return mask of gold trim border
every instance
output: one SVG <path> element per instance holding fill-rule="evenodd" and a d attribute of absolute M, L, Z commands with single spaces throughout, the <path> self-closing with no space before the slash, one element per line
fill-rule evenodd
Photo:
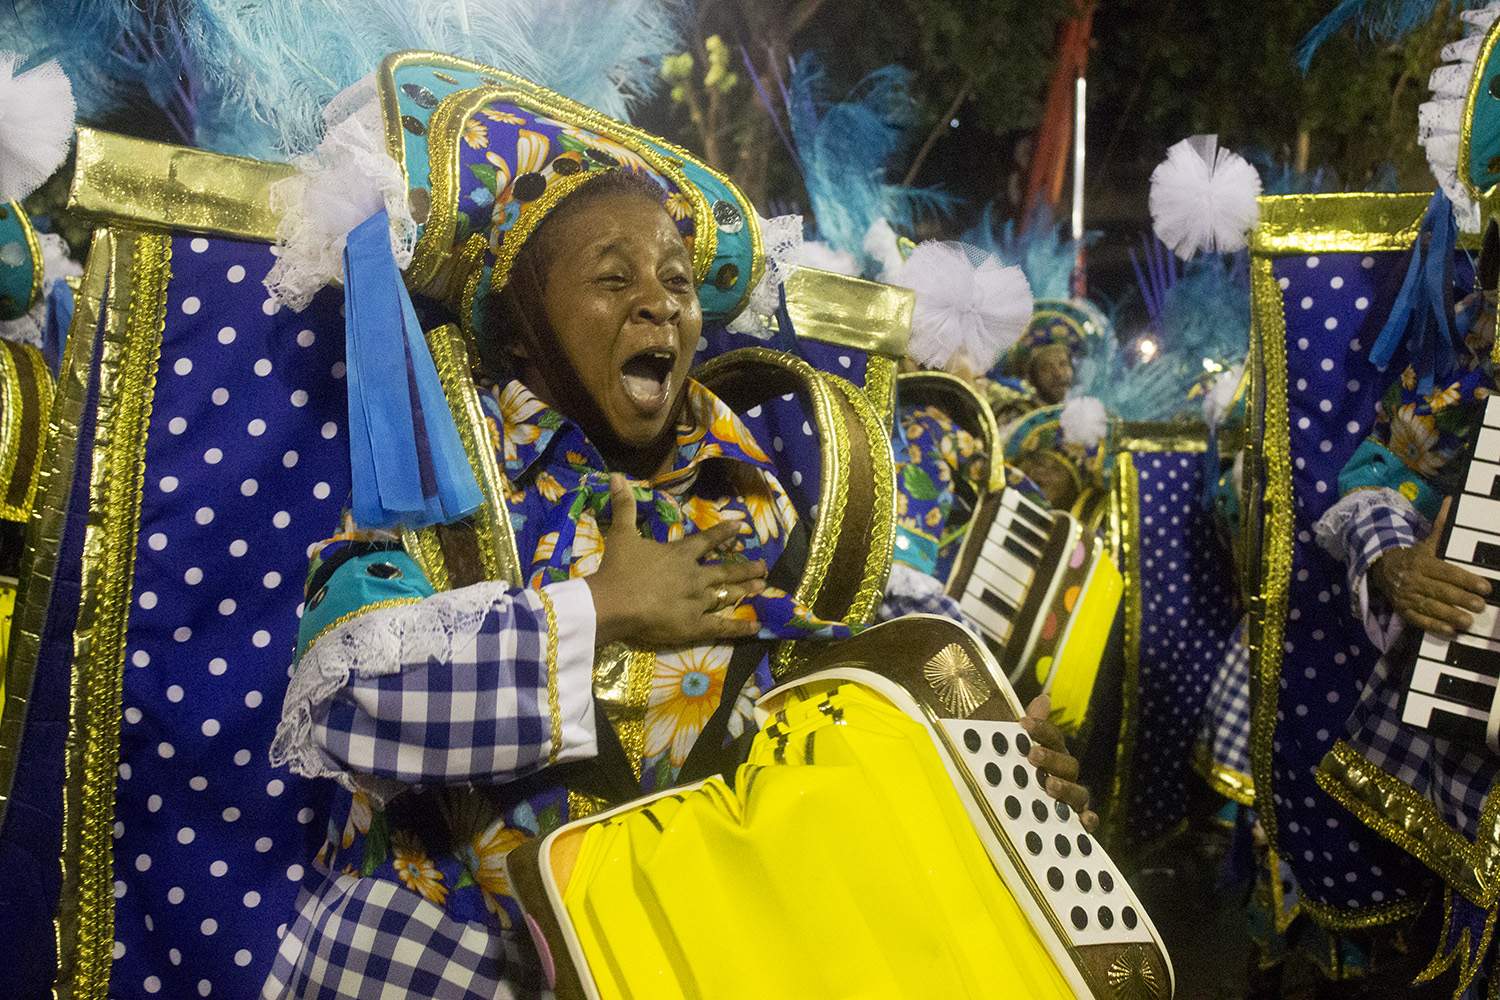
<path fill-rule="evenodd" d="M 1116 753 L 1116 768 L 1108 806 L 1108 849 L 1112 855 L 1122 849 L 1131 788 L 1131 765 L 1135 748 L 1139 693 L 1139 652 L 1141 639 L 1142 605 L 1139 536 L 1138 476 L 1131 453 L 1117 455 L 1111 491 L 1111 533 L 1116 546 L 1116 560 L 1124 581 L 1124 668 L 1122 686 L 1121 720 Z"/>
<path fill-rule="evenodd" d="M 1215 792 L 1239 804 L 1254 807 L 1254 792 L 1253 781 L 1249 775 L 1219 763 L 1214 759 L 1211 749 L 1205 744 L 1200 743 L 1195 746 L 1192 763 L 1194 768 Z"/>
<path fill-rule="evenodd" d="M 1432 194 L 1341 193 L 1335 194 L 1261 196 L 1258 200 L 1261 220 L 1251 234 L 1250 245 L 1252 256 L 1307 254 L 1342 252 L 1404 251 L 1411 247 Z M 1470 234 L 1460 234 L 1460 245 L 1477 250 L 1478 238 Z"/>
<path fill-rule="evenodd" d="M 144 473 L 144 456 L 165 318 L 171 247 L 167 234 L 117 229 L 110 267 L 114 277 L 101 369 L 94 465 L 90 484 L 90 521 L 84 538 L 83 581 L 77 626 L 64 797 L 63 880 L 56 922 L 59 967 L 56 990 L 60 999 L 103 1000 L 107 996 L 113 944 L 112 834 L 126 634 Z M 125 295 L 129 295 L 123 318 L 115 320 Z"/>
<path fill-rule="evenodd" d="M 1487 204 L 1495 189 L 1494 185 L 1487 191 L 1482 191 L 1473 183 L 1471 169 L 1473 118 L 1481 92 L 1483 70 L 1500 38 L 1500 24 L 1492 24 L 1488 30 L 1475 61 L 1475 71 L 1472 75 L 1467 89 L 1460 127 L 1460 138 L 1457 156 L 1457 175 L 1464 189 L 1477 204 Z"/>

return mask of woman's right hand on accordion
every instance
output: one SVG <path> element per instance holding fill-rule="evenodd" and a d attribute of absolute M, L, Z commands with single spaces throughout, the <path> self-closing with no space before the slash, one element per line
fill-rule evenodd
<path fill-rule="evenodd" d="M 1387 597 L 1393 611 L 1409 624 L 1447 636 L 1472 627 L 1474 615 L 1483 611 L 1490 588 L 1489 582 L 1437 557 L 1437 545 L 1449 516 L 1452 497 L 1444 500 L 1432 531 L 1414 546 L 1389 549 L 1370 565 L 1369 581 Z"/>

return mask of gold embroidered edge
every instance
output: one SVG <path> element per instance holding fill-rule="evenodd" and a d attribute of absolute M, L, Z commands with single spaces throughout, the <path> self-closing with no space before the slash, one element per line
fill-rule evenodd
<path fill-rule="evenodd" d="M 1260 220 L 1250 237 L 1251 255 L 1267 256 L 1332 252 L 1366 252 L 1409 249 L 1413 243 L 1430 198 L 1430 194 L 1345 193 L 1336 194 L 1260 196 Z M 1475 237 L 1467 234 L 1460 236 L 1460 244 L 1470 249 L 1477 246 Z"/>
<path fill-rule="evenodd" d="M 425 598 L 419 597 L 404 597 L 400 598 L 389 598 L 367 604 L 348 612 L 324 626 L 307 645 L 306 649 L 310 650 L 322 639 L 336 629 L 374 611 L 419 603 Z"/>
<path fill-rule="evenodd" d="M 0 711 L 0 824 L 4 819 L 13 781 L 53 579 L 59 546 L 67 518 L 67 505 L 76 459 L 77 433 L 86 394 L 92 358 L 94 330 L 114 258 L 114 236 L 108 229 L 95 232 L 85 274 L 77 292 L 73 326 L 75 334 L 68 338 L 60 384 L 56 390 L 56 409 L 48 408 L 45 449 L 39 459 L 36 492 L 41 502 L 34 502 L 28 525 L 28 544 L 20 570 L 6 674 L 4 707 Z"/>
<path fill-rule="evenodd" d="M 20 370 L 21 362 L 17 351 L 7 349 L 0 353 L 0 399 L 4 399 L 0 406 L 0 483 L 8 487 L 14 474 L 22 444 L 20 440 L 23 420 L 21 379 L 24 375 Z M 0 504 L 0 517 L 12 520 L 24 520 L 28 511 L 17 510 L 5 504 Z"/>
<path fill-rule="evenodd" d="M 102 1000 L 107 995 L 113 948 L 112 835 L 126 635 L 139 513 L 144 479 L 144 457 L 165 317 L 172 241 L 165 233 L 119 232 L 112 266 L 117 274 L 126 269 L 121 256 L 129 253 L 128 279 L 116 284 L 130 296 L 122 328 L 112 323 L 106 327 L 106 340 L 117 343 L 120 361 L 109 378 L 101 368 L 96 441 L 104 461 L 95 461 L 90 484 L 92 522 L 85 533 L 79 615 L 74 634 L 78 652 L 74 660 L 64 806 L 63 882 L 55 925 L 58 943 L 58 996 L 75 1000 Z"/>
<path fill-rule="evenodd" d="M 554 603 L 544 589 L 538 589 L 536 593 L 544 611 L 547 631 L 546 666 L 551 742 L 548 764 L 556 763 L 562 744 L 562 725 L 558 684 L 558 625 Z"/>
<path fill-rule="evenodd" d="M 1253 781 L 1249 775 L 1217 762 L 1206 744 L 1198 744 L 1194 749 L 1193 766 L 1215 792 L 1239 804 L 1253 807 L 1254 801 Z"/>
<path fill-rule="evenodd" d="M 851 383 L 839 376 L 827 376 L 844 394 L 860 421 L 866 436 L 874 475 L 874 488 L 871 536 L 860 586 L 844 618 L 845 625 L 864 625 L 877 610 L 883 596 L 894 550 L 896 530 L 894 465 L 890 458 L 886 426 L 864 393 Z"/>

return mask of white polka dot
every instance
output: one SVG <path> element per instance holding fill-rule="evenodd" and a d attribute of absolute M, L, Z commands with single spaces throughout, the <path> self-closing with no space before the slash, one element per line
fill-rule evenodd
<path fill-rule="evenodd" d="M 252 436 L 260 436 L 266 431 L 266 422 L 262 419 L 256 418 L 247 425 L 247 432 Z"/>
<path fill-rule="evenodd" d="M 168 428 L 169 432 L 175 435 L 180 435 L 186 431 L 187 423 L 185 419 L 179 416 L 171 419 L 168 423 Z"/>
<path fill-rule="evenodd" d="M 144 715 L 138 707 L 132 706 L 127 708 L 124 713 L 127 722 L 131 724 L 138 724 Z"/>
<path fill-rule="evenodd" d="M 1356 309 L 1362 311 L 1368 308 L 1369 304 L 1369 300 L 1366 296 L 1361 296 L 1356 299 L 1354 304 Z"/>
<path fill-rule="evenodd" d="M 1359 422 L 1351 420 L 1346 426 L 1346 430 L 1351 434 L 1357 434 L 1360 430 Z"/>
<path fill-rule="evenodd" d="M 256 708 L 262 703 L 263 697 L 261 693 L 257 690 L 252 690 L 247 692 L 244 698 L 244 702 L 248 708 Z"/>
<path fill-rule="evenodd" d="M 241 814 L 238 808 L 232 806 L 223 810 L 222 815 L 223 820 L 227 822 L 232 822 L 237 821 Z"/>
<path fill-rule="evenodd" d="M 250 951 L 246 949 L 241 949 L 235 953 L 234 958 L 236 965 L 243 967 L 248 965 L 252 960 L 252 955 Z"/>
<path fill-rule="evenodd" d="M 784 447 L 783 439 L 779 436 L 775 436 L 773 439 L 773 449 L 778 452 L 783 451 Z"/>
<path fill-rule="evenodd" d="M 237 331 L 231 326 L 225 326 L 218 332 L 218 339 L 221 344 L 227 345 L 233 342 L 237 335 Z"/>
<path fill-rule="evenodd" d="M 314 818 L 314 810 L 310 807 L 304 807 L 297 812 L 297 820 L 299 824 L 306 825 Z"/>
<path fill-rule="evenodd" d="M 278 528 L 284 528 L 288 526 L 290 522 L 290 516 L 288 512 L 284 511 L 278 511 L 273 517 L 273 525 Z"/>
<path fill-rule="evenodd" d="M 1346 383 L 1346 387 L 1350 393 L 1358 392 L 1360 385 L 1358 380 L 1351 379 Z"/>
<path fill-rule="evenodd" d="M 132 662 L 135 666 L 140 667 L 148 666 L 151 661 L 150 655 L 144 650 L 136 650 L 132 656 Z"/>
<path fill-rule="evenodd" d="M 205 720 L 202 725 L 201 729 L 205 736 L 211 737 L 217 735 L 220 730 L 221 726 L 218 720 L 210 718 Z"/>
<path fill-rule="evenodd" d="M 176 948 L 173 948 L 169 950 L 168 956 L 173 965 L 180 965 L 182 956 L 180 951 Z"/>
<path fill-rule="evenodd" d="M 214 518 L 214 511 L 210 508 L 205 506 L 198 509 L 195 514 L 195 519 L 198 524 L 203 525 L 209 524 Z"/>
<path fill-rule="evenodd" d="M 329 483 L 320 481 L 314 485 L 313 492 L 316 499 L 325 499 L 329 496 L 330 490 Z"/>
<path fill-rule="evenodd" d="M 112 957 L 115 961 L 121 959 L 126 953 L 126 945 L 122 942 L 117 940 L 113 944 L 112 953 Z"/>
<path fill-rule="evenodd" d="M 233 759 L 235 764 L 242 767 L 250 761 L 251 755 L 249 749 L 242 749 L 236 752 Z"/>
<path fill-rule="evenodd" d="M 264 587 L 268 589 L 274 589 L 280 585 L 282 578 L 280 573 L 272 570 L 264 576 L 262 582 Z"/>
<path fill-rule="evenodd" d="M 304 407 L 308 400 L 308 393 L 304 390 L 298 389 L 291 394 L 290 401 L 294 407 Z"/>
<path fill-rule="evenodd" d="M 291 881 L 295 882 L 300 881 L 303 877 L 303 867 L 299 864 L 293 864 L 286 871 L 287 878 Z"/>
<path fill-rule="evenodd" d="M 212 918 L 206 918 L 200 925 L 201 932 L 206 936 L 211 936 L 218 930 L 218 924 L 216 920 Z"/>
<path fill-rule="evenodd" d="M 113 884 L 113 891 L 115 899 L 123 898 L 126 894 L 127 890 L 127 886 L 125 882 L 121 880 L 116 880 Z"/>
<path fill-rule="evenodd" d="M 1299 429 L 1305 430 L 1309 428 L 1311 423 L 1310 418 L 1304 416 L 1304 417 L 1299 418 L 1297 422 Z"/>
<path fill-rule="evenodd" d="M 215 877 L 222 877 L 227 873 L 228 869 L 227 863 L 222 860 L 216 860 L 210 866 L 210 872 Z"/>
<path fill-rule="evenodd" d="M 241 483 L 240 491 L 244 497 L 254 496 L 258 490 L 258 482 L 254 479 L 248 479 Z"/>
<path fill-rule="evenodd" d="M 170 702 L 177 703 L 183 700 L 185 693 L 181 685 L 173 684 L 168 687 L 165 693 L 167 698 Z"/>
<path fill-rule="evenodd" d="M 1337 328 L 1338 324 L 1337 318 L 1330 316 L 1324 322 L 1325 329 L 1331 331 Z"/>
<path fill-rule="evenodd" d="M 346 371 L 346 363 L 341 361 L 334 363 L 331 367 L 331 374 L 334 379 L 341 379 L 345 377 Z"/>
<path fill-rule="evenodd" d="M 1310 343 L 1307 337 L 1298 338 L 1297 345 L 1300 350 L 1306 350 Z"/>
<path fill-rule="evenodd" d="M 284 790 L 284 783 L 279 779 L 273 779 L 266 785 L 266 792 L 269 797 L 278 797 Z"/>
<path fill-rule="evenodd" d="M 226 274 L 226 279 L 231 283 L 239 283 L 244 279 L 246 272 L 243 266 L 237 264 L 230 267 Z"/>
<path fill-rule="evenodd" d="M 267 298 L 262 305 L 262 310 L 265 315 L 271 316 L 276 314 L 280 309 L 280 305 L 275 299 Z"/>
<path fill-rule="evenodd" d="M 199 312 L 201 305 L 201 301 L 195 296 L 189 296 L 182 301 L 181 310 L 185 315 L 194 315 Z"/>
<path fill-rule="evenodd" d="M 1326 358 L 1321 361 L 1320 366 L 1324 372 L 1333 371 L 1334 363 L 1331 358 Z"/>
<path fill-rule="evenodd" d="M 229 549 L 230 554 L 236 558 L 241 557 L 247 552 L 247 543 L 241 539 L 237 539 L 230 544 Z"/>
<path fill-rule="evenodd" d="M 193 791 L 202 791 L 206 789 L 208 784 L 206 777 L 199 775 L 190 779 L 189 786 Z"/>
<path fill-rule="evenodd" d="M 248 908 L 254 908 L 259 905 L 261 898 L 259 893 L 253 890 L 246 893 L 243 897 L 243 904 Z"/>
<path fill-rule="evenodd" d="M 172 887 L 168 893 L 168 901 L 174 905 L 180 904 L 184 900 L 185 896 L 184 890 L 180 887 Z"/>
<path fill-rule="evenodd" d="M 151 856 L 144 853 L 137 856 L 135 860 L 135 866 L 138 871 L 144 872 L 150 869 L 152 862 Z"/>
<path fill-rule="evenodd" d="M 226 672 L 227 668 L 227 662 L 222 658 L 215 657 L 209 661 L 208 668 L 211 674 L 218 676 Z"/>
<path fill-rule="evenodd" d="M 1306 378 L 1299 378 L 1296 384 L 1298 391 L 1306 391 L 1308 384 Z"/>
<path fill-rule="evenodd" d="M 189 827 L 184 827 L 178 830 L 177 837 L 178 842 L 184 845 L 192 844 L 196 836 L 195 831 Z"/>
<path fill-rule="evenodd" d="M 220 463 L 223 457 L 223 453 L 221 449 L 215 448 L 211 448 L 204 452 L 203 458 L 204 462 L 211 465 Z"/>
<path fill-rule="evenodd" d="M 1361 262 L 1361 266 L 1366 269 L 1374 268 L 1375 260 L 1372 256 L 1365 256 Z"/>
<path fill-rule="evenodd" d="M 298 453 L 294 450 L 289 450 L 284 455 L 282 460 L 284 467 L 289 468 L 295 467 L 299 459 Z"/>
<path fill-rule="evenodd" d="M 143 987 L 146 992 L 154 994 L 161 990 L 161 981 L 157 976 L 153 975 L 147 977 L 143 982 Z"/>
<path fill-rule="evenodd" d="M 1319 450 L 1325 453 L 1332 451 L 1332 442 L 1329 440 L 1325 440 L 1319 443 Z"/>
<path fill-rule="evenodd" d="M 272 362 L 266 358 L 262 358 L 257 360 L 254 366 L 255 375 L 264 377 L 272 371 Z"/>
<path fill-rule="evenodd" d="M 813 430 L 808 421 L 804 421 L 802 427 L 802 431 L 805 436 L 813 436 Z"/>
<path fill-rule="evenodd" d="M 193 252 L 198 253 L 203 253 L 208 249 L 209 243 L 207 239 L 200 237 L 196 237 L 190 241 L 190 247 Z"/>
<path fill-rule="evenodd" d="M 1326 413 L 1330 412 L 1332 408 L 1332 402 L 1326 399 L 1319 402 L 1319 408 L 1322 412 Z"/>
<path fill-rule="evenodd" d="M 164 741 L 159 744 L 157 751 L 159 756 L 165 759 L 171 758 L 175 753 L 175 749 L 172 744 Z"/>
<path fill-rule="evenodd" d="M 803 478 L 801 472 L 793 470 L 792 479 L 794 485 L 800 485 Z"/>
<path fill-rule="evenodd" d="M 1334 289 L 1341 289 L 1344 283 L 1344 279 L 1340 276 L 1335 276 L 1330 281 L 1330 287 Z"/>
<path fill-rule="evenodd" d="M 1283 277 L 1278 280 L 1279 287 L 1284 290 L 1288 288 L 1290 284 L 1290 278 Z"/>
<path fill-rule="evenodd" d="M 1318 493 L 1323 493 L 1327 491 L 1328 487 L 1326 481 L 1319 480 L 1315 485 L 1315 488 Z"/>
<path fill-rule="evenodd" d="M 1308 268 L 1316 268 L 1319 264 L 1319 259 L 1316 255 L 1307 256 L 1305 263 Z"/>
<path fill-rule="evenodd" d="M 305 348 L 311 346 L 315 340 L 315 332 L 309 329 L 302 329 L 297 336 L 297 341 L 298 345 Z"/>
<path fill-rule="evenodd" d="M 226 598 L 220 602 L 218 609 L 219 613 L 224 616 L 228 616 L 233 614 L 238 606 L 232 598 Z"/>
<path fill-rule="evenodd" d="M 1311 308 L 1315 301 L 1309 296 L 1305 296 L 1301 301 L 1301 309 L 1307 310 Z"/>
<path fill-rule="evenodd" d="M 138 603 L 141 608 L 148 610 L 152 609 L 156 606 L 158 599 L 156 594 L 151 591 L 145 591 L 140 594 L 138 598 Z"/>
<path fill-rule="evenodd" d="M 201 997 L 205 997 L 209 996 L 212 990 L 211 980 L 203 979 L 198 982 L 197 987 L 198 992 Z M 205 921 L 208 923 L 213 921 Z M 204 933 L 212 933 L 207 931 Z"/>
<path fill-rule="evenodd" d="M 119 775 L 122 780 L 129 780 L 132 773 L 131 765 L 127 762 L 122 762 L 118 768 Z"/>
<path fill-rule="evenodd" d="M 325 422 L 321 429 L 321 434 L 324 439 L 332 439 L 338 432 L 338 425 L 332 421 Z"/>
<path fill-rule="evenodd" d="M 159 487 L 162 492 L 166 493 L 170 493 L 176 490 L 179 484 L 178 478 L 171 476 L 165 476 L 159 482 Z"/>
<path fill-rule="evenodd" d="M 215 389 L 211 395 L 212 401 L 217 405 L 225 405 L 229 399 L 229 393 L 226 387 L 220 387 Z"/>
<path fill-rule="evenodd" d="M 255 850 L 260 853 L 264 853 L 269 851 L 273 845 L 273 841 L 268 837 L 260 837 L 255 843 Z"/>

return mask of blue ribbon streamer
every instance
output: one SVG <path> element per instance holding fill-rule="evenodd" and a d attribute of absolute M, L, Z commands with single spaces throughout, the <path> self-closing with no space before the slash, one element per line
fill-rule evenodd
<path fill-rule="evenodd" d="M 371 527 L 420 527 L 457 520 L 478 508 L 483 498 L 454 423 L 434 364 L 390 246 L 388 216 L 380 210 L 349 233 L 345 253 L 346 354 L 353 503 L 353 515 L 361 525 Z"/>
<path fill-rule="evenodd" d="M 1370 360 L 1381 372 L 1386 370 L 1399 347 L 1404 343 L 1418 376 L 1418 388 L 1424 394 L 1431 393 L 1437 374 L 1451 371 L 1456 360 L 1452 264 L 1457 235 L 1451 203 L 1440 188 L 1433 196 L 1423 217 L 1402 285 L 1388 317 L 1370 351 Z"/>

